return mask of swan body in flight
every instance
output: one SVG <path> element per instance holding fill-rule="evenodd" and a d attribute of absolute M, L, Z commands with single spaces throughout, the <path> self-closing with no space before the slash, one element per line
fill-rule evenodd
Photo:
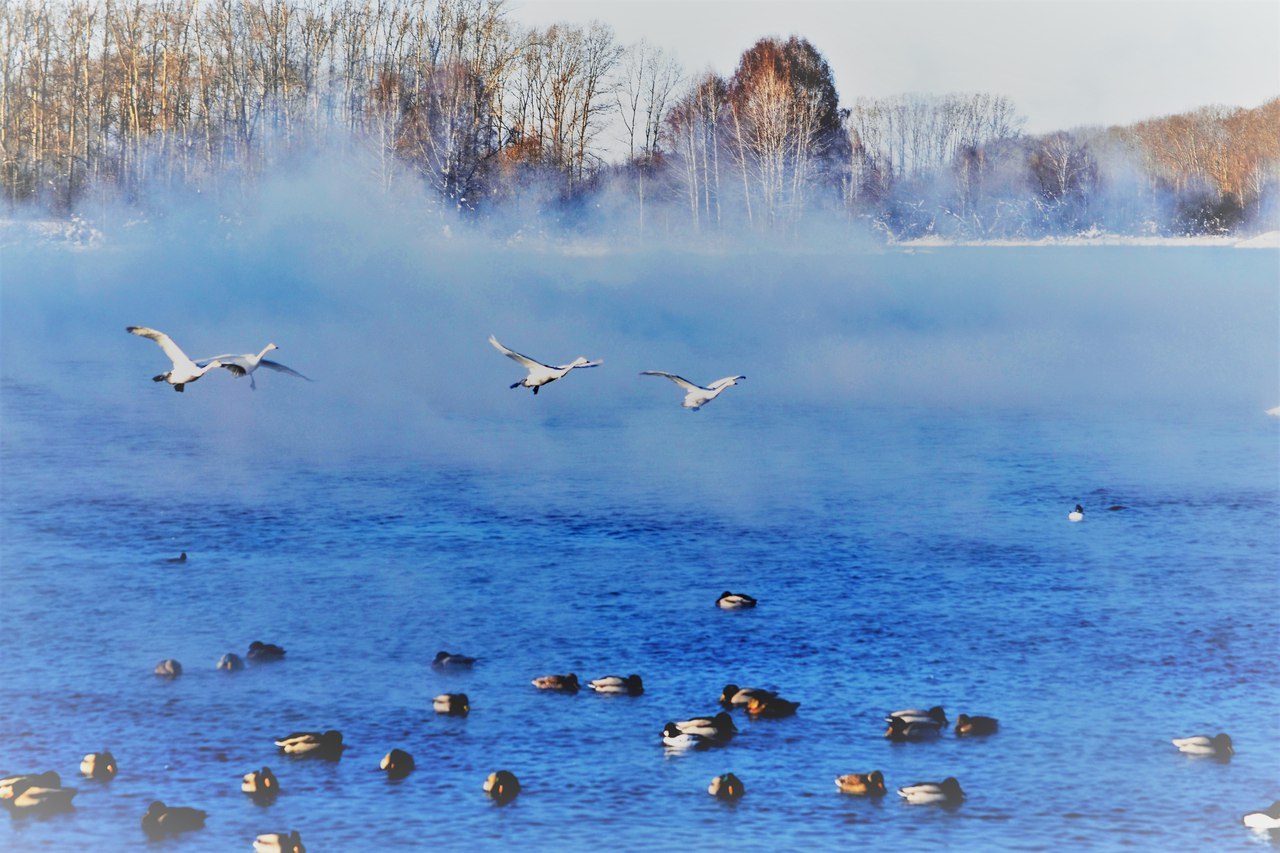
<path fill-rule="evenodd" d="M 125 330 L 132 334 L 148 338 L 156 342 L 170 359 L 173 365 L 169 371 L 153 377 L 154 382 L 164 381 L 172 385 L 175 391 L 182 392 L 186 384 L 197 380 L 210 370 L 224 365 L 216 359 L 210 360 L 206 363 L 199 365 L 192 361 L 174 341 L 167 335 L 151 328 L 138 326 L 128 326 Z"/>
<path fill-rule="evenodd" d="M 682 388 L 687 392 L 682 404 L 684 408 L 696 411 L 717 397 L 722 391 L 731 386 L 736 385 L 738 380 L 747 378 L 741 375 L 725 377 L 712 382 L 709 386 L 700 386 L 672 373 L 660 371 L 642 371 L 640 375 L 650 375 L 666 377 Z"/>
<path fill-rule="evenodd" d="M 603 364 L 603 360 L 590 361 L 583 357 L 579 357 L 567 365 L 555 366 L 546 365 L 509 349 L 502 345 L 492 334 L 488 340 L 495 349 L 522 365 L 529 371 L 529 375 L 522 380 L 512 384 L 509 388 L 527 387 L 536 395 L 541 387 L 565 376 L 573 369 L 593 367 Z"/>
<path fill-rule="evenodd" d="M 238 378 L 249 375 L 251 390 L 257 390 L 253 374 L 259 367 L 264 367 L 309 381 L 314 381 L 281 363 L 265 359 L 266 353 L 279 348 L 275 343 L 269 343 L 258 353 L 224 354 L 196 361 L 197 366 L 203 366 L 217 360 L 220 366 L 226 369 Z"/>

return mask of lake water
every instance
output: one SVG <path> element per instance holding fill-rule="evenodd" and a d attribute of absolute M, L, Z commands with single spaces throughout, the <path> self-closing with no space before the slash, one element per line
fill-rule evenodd
<path fill-rule="evenodd" d="M 4 257 L 0 626 L 9 641 L 0 688 L 0 773 L 56 770 L 79 791 L 71 813 L 0 820 L 0 849 L 147 848 L 138 822 L 151 799 L 207 810 L 208 828 L 181 837 L 182 850 L 247 850 L 258 833 L 298 829 L 310 849 L 719 849 L 746 843 L 771 849 L 1246 850 L 1267 846 L 1238 822 L 1280 795 L 1280 420 L 1262 412 L 1280 403 L 1280 265 L 1276 251 L 1180 248 L 944 249 L 931 253 L 565 254 L 444 242 L 396 248 L 352 225 L 303 233 L 262 228 L 254 239 L 128 240 L 102 249 L 8 248 Z M 664 722 L 712 712 L 725 683 L 772 688 L 803 704 L 793 719 L 748 721 L 726 748 L 671 756 L 658 738 Z M 166 366 L 156 346 L 123 333 L 130 323 L 163 328 L 194 356 L 280 345 L 273 357 L 317 381 L 258 371 L 258 391 L 220 371 L 178 393 L 148 380 Z M 996 736 L 894 745 L 882 737 L 886 711 L 932 705 L 1001 719 Z M 545 361 L 603 357 L 606 363 L 531 394 L 506 388 L 524 372 L 486 344 L 487 334 Z M 641 673 L 642 697 L 544 695 L 529 680 L 571 670 L 583 678 Z M 338 763 L 278 756 L 272 740 L 295 730 L 336 728 L 349 746 Z M 698 413 L 682 411 L 677 387 L 640 369 L 670 370 L 701 382 L 740 372 L 748 378 Z M 905 805 L 893 788 L 954 775 L 969 796 L 955 809 Z M 228 675 L 213 664 L 257 638 L 287 647 L 287 661 Z M 1229 764 L 1182 756 L 1169 738 L 1228 731 L 1237 750 Z M 283 796 L 262 808 L 238 791 L 240 776 L 265 764 L 278 774 Z M 891 793 L 879 802 L 840 794 L 834 776 L 881 769 Z M 486 774 L 509 768 L 525 786 L 515 803 L 498 808 L 481 793 Z M 77 777 L 80 757 L 108 747 L 121 768 L 110 784 Z M 730 770 L 743 780 L 747 796 L 730 806 L 706 795 L 709 779 Z M 388 782 L 377 763 L 394 746 L 415 755 L 416 773 Z M 473 671 L 441 675 L 429 663 L 441 648 L 479 657 Z M 474 709 L 466 719 L 435 715 L 432 696 L 465 691 Z M 722 613 L 713 603 L 726 588 L 758 597 L 756 610 Z M 168 656 L 187 670 L 171 683 L 150 674 Z M 1087 520 L 1066 522 L 1077 501 Z"/>

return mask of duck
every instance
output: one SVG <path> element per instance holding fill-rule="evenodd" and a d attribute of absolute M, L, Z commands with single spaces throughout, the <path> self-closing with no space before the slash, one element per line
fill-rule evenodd
<path fill-rule="evenodd" d="M 168 558 L 165 562 L 173 564 L 179 563 L 183 563 L 187 562 L 188 557 L 186 552 L 182 551 L 178 557 Z"/>
<path fill-rule="evenodd" d="M 752 699 L 769 699 L 777 696 L 777 692 L 756 688 L 741 688 L 732 683 L 724 686 L 719 701 L 722 705 L 729 707 L 747 706 Z"/>
<path fill-rule="evenodd" d="M 245 666 L 243 659 L 235 653 L 227 653 L 218 659 L 216 666 L 217 670 L 230 672 L 243 670 Z"/>
<path fill-rule="evenodd" d="M 305 853 L 306 849 L 302 842 L 299 832 L 293 831 L 289 833 L 271 833 L 258 835 L 254 842 L 254 853 Z"/>
<path fill-rule="evenodd" d="M 682 402 L 682 407 L 694 411 L 699 411 L 701 407 L 713 400 L 729 387 L 736 385 L 738 381 L 747 378 L 742 375 L 728 376 L 717 380 L 706 386 L 701 386 L 672 373 L 662 371 L 642 370 L 640 375 L 658 376 L 668 378 L 687 392 Z"/>
<path fill-rule="evenodd" d="M 170 679 L 178 677 L 182 674 L 182 665 L 175 659 L 164 659 L 157 664 L 154 668 L 155 675 Z"/>
<path fill-rule="evenodd" d="M 800 704 L 777 696 L 767 698 L 753 698 L 747 705 L 747 713 L 753 718 L 780 718 L 794 715 Z"/>
<path fill-rule="evenodd" d="M 238 379 L 249 375 L 251 390 L 256 390 L 256 384 L 252 374 L 261 366 L 308 381 L 313 381 L 302 374 L 282 364 L 264 358 L 267 353 L 280 348 L 274 343 L 268 343 L 259 353 L 225 354 L 197 360 L 196 366 L 205 366 L 216 362 L 218 366 L 225 369 Z"/>
<path fill-rule="evenodd" d="M 886 788 L 881 770 L 874 770 L 869 773 L 863 774 L 856 773 L 839 776 L 835 780 L 835 784 L 840 791 L 848 794 L 862 796 L 882 796 L 886 794 Z"/>
<path fill-rule="evenodd" d="M 721 711 L 712 717 L 691 718 L 687 720 L 674 722 L 673 724 L 680 732 L 695 734 L 717 740 L 727 740 L 737 733 L 737 728 L 728 712 Z"/>
<path fill-rule="evenodd" d="M 158 838 L 203 828 L 207 814 L 204 810 L 187 807 L 170 807 L 158 800 L 151 803 L 141 821 L 142 828 L 149 837 Z"/>
<path fill-rule="evenodd" d="M 283 659 L 286 653 L 285 649 L 275 644 L 265 643 L 256 640 L 251 643 L 246 657 L 251 661 L 260 663 L 261 662 L 277 661 Z"/>
<path fill-rule="evenodd" d="M 91 778 L 105 781 L 114 778 L 118 769 L 114 756 L 108 751 L 86 754 L 80 765 L 80 770 L 82 774 Z"/>
<path fill-rule="evenodd" d="M 50 770 L 43 773 L 33 774 L 18 774 L 0 779 L 0 801 L 11 800 L 15 795 L 15 789 L 20 786 L 25 787 L 29 784 L 44 788 L 61 788 L 61 780 L 58 772 Z"/>
<path fill-rule="evenodd" d="M 1073 510 L 1067 515 L 1069 522 L 1081 522 L 1084 518 L 1084 512 L 1083 507 L 1078 503 Z"/>
<path fill-rule="evenodd" d="M 531 683 L 538 689 L 570 693 L 577 693 L 580 689 L 578 678 L 573 672 L 566 675 L 560 675 L 556 674 L 543 676 L 533 679 Z"/>
<path fill-rule="evenodd" d="M 469 699 L 465 693 L 458 693 L 454 694 L 442 694 L 433 698 L 433 708 L 437 713 L 455 716 L 466 716 L 469 712 Z"/>
<path fill-rule="evenodd" d="M 632 674 L 624 677 L 613 675 L 603 677 L 589 681 L 588 686 L 597 693 L 606 694 L 621 694 L 636 696 L 643 694 L 644 688 L 640 675 Z"/>
<path fill-rule="evenodd" d="M 590 361 L 584 357 L 579 357 L 567 365 L 555 366 L 547 365 L 513 351 L 502 345 L 492 334 L 488 340 L 495 349 L 522 365 L 529 371 L 529 376 L 511 385 L 511 389 L 522 387 L 530 388 L 536 396 L 541 387 L 562 378 L 574 369 L 595 367 L 602 364 L 603 360 Z"/>
<path fill-rule="evenodd" d="M 726 773 L 713 778 L 707 788 L 709 794 L 717 799 L 728 800 L 737 800 L 745 794 L 745 787 L 734 773 Z"/>
<path fill-rule="evenodd" d="M 252 771 L 243 776 L 241 787 L 242 792 L 249 794 L 256 800 L 263 801 L 273 800 L 280 792 L 278 780 L 269 767 L 263 766 L 260 770 Z"/>
<path fill-rule="evenodd" d="M 1265 810 L 1244 814 L 1241 821 L 1245 826 L 1258 831 L 1280 830 L 1280 800 L 1276 800 Z"/>
<path fill-rule="evenodd" d="M 681 731 L 674 722 L 667 722 L 662 731 L 662 740 L 665 747 L 681 750 L 690 749 L 704 749 L 714 744 L 712 738 L 694 733 Z"/>
<path fill-rule="evenodd" d="M 957 736 L 983 736 L 993 734 L 998 730 L 998 722 L 995 718 L 984 716 L 970 716 L 961 713 L 956 720 L 954 731 Z"/>
<path fill-rule="evenodd" d="M 154 382 L 167 382 L 178 392 L 183 392 L 186 384 L 197 381 L 209 371 L 221 367 L 222 363 L 215 359 L 209 361 L 202 366 L 194 363 L 168 335 L 148 327 L 138 326 L 127 326 L 126 331 L 132 334 L 150 339 L 157 343 L 172 362 L 171 370 L 153 377 Z"/>
<path fill-rule="evenodd" d="M 944 710 L 941 706 L 934 706 L 928 710 L 914 709 L 906 709 L 892 712 L 884 719 L 889 722 L 896 718 L 908 723 L 916 722 L 933 723 L 945 728 L 949 722 Z"/>
<path fill-rule="evenodd" d="M 515 775 L 506 770 L 499 770 L 489 774 L 485 781 L 483 788 L 486 794 L 497 803 L 505 804 L 515 799 L 521 790 L 521 784 Z"/>
<path fill-rule="evenodd" d="M 948 777 L 939 783 L 927 782 L 901 787 L 897 792 L 911 804 L 952 804 L 960 802 L 966 797 L 956 778 Z"/>
<path fill-rule="evenodd" d="M 1231 737 L 1223 732 L 1213 736 L 1200 735 L 1182 738 L 1175 738 L 1171 741 L 1181 752 L 1193 755 L 1201 755 L 1225 758 L 1235 754 Z"/>
<path fill-rule="evenodd" d="M 303 757 L 312 757 L 339 758 L 345 747 L 341 732 L 334 730 L 320 732 L 295 732 L 275 741 L 275 745 L 285 754 Z"/>
<path fill-rule="evenodd" d="M 889 726 L 885 733 L 885 737 L 894 741 L 915 741 L 926 740 L 938 737 L 942 728 L 935 720 L 917 720 L 909 723 L 903 717 L 889 717 Z"/>
<path fill-rule="evenodd" d="M 460 654 L 452 654 L 446 651 L 440 651 L 436 655 L 431 664 L 432 668 L 439 670 L 447 669 L 468 668 L 472 667 L 476 661 L 476 658 Z"/>
<path fill-rule="evenodd" d="M 416 766 L 412 755 L 396 747 L 386 754 L 380 762 L 380 769 L 386 772 L 389 778 L 396 779 L 403 778 L 415 769 Z"/>
<path fill-rule="evenodd" d="M 41 774 L 24 777 L 7 785 L 6 789 L 10 795 L 0 800 L 6 807 L 16 814 L 31 813 L 52 813 L 70 809 L 77 790 L 73 788 L 65 788 L 60 785 L 60 778 L 56 775 Z"/>
<path fill-rule="evenodd" d="M 729 610 L 756 608 L 757 601 L 754 597 L 744 594 L 731 592 L 726 590 L 717 600 L 716 604 L 719 608 Z"/>

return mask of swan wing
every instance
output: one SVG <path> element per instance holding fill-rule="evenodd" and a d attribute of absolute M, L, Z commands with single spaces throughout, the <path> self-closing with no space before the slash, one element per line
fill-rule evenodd
<path fill-rule="evenodd" d="M 309 378 L 294 370 L 280 363 L 265 359 L 260 361 L 259 366 L 264 367 L 309 381 L 314 381 Z"/>
<path fill-rule="evenodd" d="M 582 359 L 566 365 L 559 366 L 555 369 L 564 370 L 579 368 L 586 368 L 599 366 L 603 364 L 603 359 L 589 361 Z"/>
<path fill-rule="evenodd" d="M 641 375 L 650 375 L 666 377 L 687 391 L 704 390 L 711 390 L 697 385 L 677 375 L 671 373 L 660 371 L 641 371 Z"/>
<path fill-rule="evenodd" d="M 175 342 L 166 334 L 148 327 L 130 326 L 126 328 L 129 333 L 150 339 L 157 343 L 172 362 L 175 367 L 194 364 L 191 360 Z"/>
<path fill-rule="evenodd" d="M 746 377 L 742 375 L 736 375 L 722 378 L 711 383 L 708 387 L 711 390 L 716 390 L 728 386 L 736 384 L 737 380 L 745 379 Z"/>
<path fill-rule="evenodd" d="M 490 335 L 489 342 L 500 352 L 529 369 L 542 368 L 548 368 L 550 365 L 545 365 L 530 358 L 507 348 L 498 341 L 495 336 Z"/>

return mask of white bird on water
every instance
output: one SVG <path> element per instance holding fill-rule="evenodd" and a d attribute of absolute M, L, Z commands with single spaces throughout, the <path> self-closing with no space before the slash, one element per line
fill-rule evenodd
<path fill-rule="evenodd" d="M 584 357 L 579 357 L 569 364 L 560 366 L 552 366 L 544 364 L 509 349 L 502 345 L 492 334 L 488 340 L 494 348 L 508 357 L 524 366 L 530 374 L 522 380 L 512 384 L 509 388 L 528 387 L 536 396 L 540 387 L 565 376 L 573 369 L 599 366 L 604 360 L 589 361 Z"/>
<path fill-rule="evenodd" d="M 672 373 L 660 371 L 642 371 L 640 375 L 650 375 L 666 377 L 682 388 L 687 392 L 682 404 L 684 408 L 696 411 L 717 397 L 722 391 L 731 386 L 736 385 L 738 380 L 747 378 L 741 375 L 725 377 L 712 382 L 709 386 L 700 386 Z"/>
<path fill-rule="evenodd" d="M 167 335 L 151 328 L 138 326 L 128 326 L 125 330 L 132 334 L 148 338 L 156 342 L 170 359 L 173 365 L 169 371 L 153 377 L 154 382 L 165 381 L 172 385 L 175 391 L 183 392 L 185 384 L 198 380 L 210 370 L 223 366 L 217 359 L 211 360 L 204 364 L 198 365 L 190 359 L 176 343 Z"/>
<path fill-rule="evenodd" d="M 219 361 L 219 366 L 226 369 L 238 378 L 249 375 L 251 389 L 256 391 L 256 384 L 252 374 L 260 367 L 264 367 L 309 381 L 314 381 L 283 364 L 263 358 L 267 353 L 279 348 L 275 343 L 269 343 L 259 353 L 225 354 L 199 360 L 195 364 L 203 366 L 215 361 Z"/>

